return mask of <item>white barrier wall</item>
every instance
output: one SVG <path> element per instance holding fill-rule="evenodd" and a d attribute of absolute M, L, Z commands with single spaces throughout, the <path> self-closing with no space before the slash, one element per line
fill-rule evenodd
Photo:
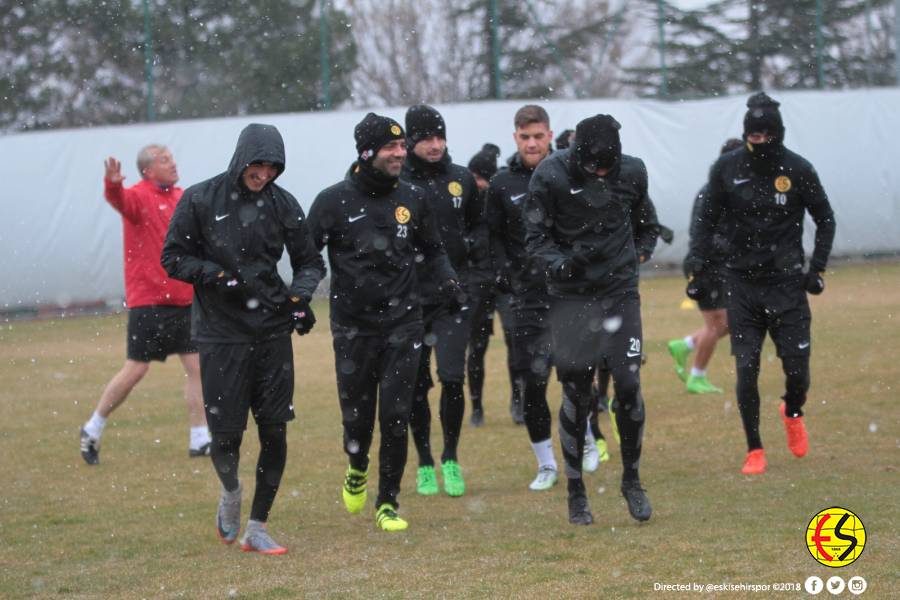
<path fill-rule="evenodd" d="M 152 142 L 168 145 L 175 154 L 183 188 L 226 170 L 240 130 L 250 122 L 272 123 L 280 129 L 286 141 L 287 169 L 278 182 L 294 194 L 307 210 L 318 191 L 340 179 L 355 156 L 353 128 L 365 111 L 288 114 L 31 133 L 0 137 L 0 258 L 0 309 L 103 299 L 117 301 L 124 296 L 120 216 L 102 199 L 103 160 L 111 155 L 122 160 L 127 186 L 140 180 L 134 161 L 138 148 Z M 833 252 L 841 255 L 900 251 L 900 89 L 880 89 L 843 92 L 787 92 L 771 94 L 780 101 L 786 128 L 786 145 L 815 164 L 836 212 L 838 225 Z M 597 112 L 612 113 L 622 124 L 623 151 L 644 158 L 650 172 L 650 192 L 662 222 L 675 230 L 675 244 L 660 244 L 654 260 L 679 263 L 686 251 L 688 220 L 692 203 L 723 140 L 740 134 L 746 96 L 687 102 L 668 103 L 646 100 L 591 100 L 543 102 L 556 133 Z M 449 149 L 456 162 L 465 164 L 484 142 L 499 144 L 505 157 L 514 152 L 512 119 L 523 100 L 437 106 L 447 121 Z M 405 107 L 375 110 L 403 122 Z"/>

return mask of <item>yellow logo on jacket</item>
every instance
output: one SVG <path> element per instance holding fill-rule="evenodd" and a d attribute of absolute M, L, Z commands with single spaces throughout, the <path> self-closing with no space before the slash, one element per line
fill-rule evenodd
<path fill-rule="evenodd" d="M 774 186 L 778 192 L 785 193 L 789 191 L 792 187 L 792 183 L 789 177 L 784 175 L 781 175 L 775 179 Z"/>
<path fill-rule="evenodd" d="M 409 222 L 411 215 L 409 209 L 401 205 L 395 209 L 395 218 L 398 224 L 405 224 Z"/>
<path fill-rule="evenodd" d="M 453 181 L 448 184 L 448 190 L 452 196 L 461 196 L 463 192 L 463 188 L 459 181 Z"/>

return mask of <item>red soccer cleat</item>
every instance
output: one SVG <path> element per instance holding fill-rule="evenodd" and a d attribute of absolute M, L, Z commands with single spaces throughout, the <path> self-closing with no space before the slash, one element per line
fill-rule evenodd
<path fill-rule="evenodd" d="M 808 450 L 808 436 L 802 416 L 798 417 L 790 417 L 786 416 L 786 403 L 780 404 L 780 413 L 784 422 L 787 438 L 788 447 L 797 458 L 805 456 Z"/>
<path fill-rule="evenodd" d="M 764 449 L 760 448 L 748 452 L 741 472 L 746 475 L 758 475 L 766 473 L 767 462 Z"/>

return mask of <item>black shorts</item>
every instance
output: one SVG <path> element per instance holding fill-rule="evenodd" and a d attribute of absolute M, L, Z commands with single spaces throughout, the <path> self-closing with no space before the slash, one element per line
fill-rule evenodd
<path fill-rule="evenodd" d="M 127 339 L 127 359 L 141 362 L 164 361 L 170 354 L 181 354 L 197 352 L 196 344 L 192 343 L 190 334 L 191 306 L 152 305 L 133 308 L 128 310 Z"/>
<path fill-rule="evenodd" d="M 699 309 L 703 311 L 726 309 L 727 291 L 724 280 L 720 275 L 716 274 L 710 277 L 708 293 L 697 301 Z"/>
<path fill-rule="evenodd" d="M 761 283 L 729 278 L 727 282 L 728 306 L 728 316 L 733 356 L 748 356 L 761 351 L 766 333 L 770 335 L 775 345 L 778 357 L 810 355 L 810 344 L 811 312 L 802 280 L 792 280 Z"/>
<path fill-rule="evenodd" d="M 440 382 L 463 382 L 465 375 L 465 362 L 470 330 L 470 320 L 472 313 L 472 305 L 467 305 L 457 312 L 450 312 L 444 305 L 437 307 L 423 307 L 425 333 L 423 338 L 424 344 L 428 347 L 422 350 L 428 358 L 423 358 L 423 362 L 430 359 L 429 349 L 434 351 L 437 364 L 437 372 Z M 430 368 L 427 376 L 430 380 Z"/>
<path fill-rule="evenodd" d="M 529 371 L 545 377 L 549 374 L 551 349 L 550 310 L 542 308 L 519 308 L 513 310 L 513 325 L 511 334 L 510 367 L 514 372 Z"/>
<path fill-rule="evenodd" d="M 331 322 L 338 392 L 345 425 L 364 417 L 371 412 L 372 419 L 376 402 L 381 397 L 383 410 L 399 410 L 404 416 L 404 427 L 411 409 L 413 391 L 423 347 L 423 324 L 417 320 L 397 326 L 390 331 L 367 335 L 336 323 Z"/>
<path fill-rule="evenodd" d="M 613 370 L 622 365 L 640 367 L 642 350 L 642 326 L 640 310 L 640 295 L 636 292 L 630 291 L 601 299 L 554 299 L 550 314 L 553 362 L 557 369 L 557 375 L 561 380 L 570 372 L 583 373 L 598 367 Z"/>
<path fill-rule="evenodd" d="M 281 424 L 294 419 L 293 399 L 294 383 L 294 369 L 291 337 L 285 336 L 271 340 L 253 343 L 199 343 L 202 389 L 209 431 L 216 433 L 245 431 L 248 419 L 248 412 L 252 412 L 257 425 Z"/>

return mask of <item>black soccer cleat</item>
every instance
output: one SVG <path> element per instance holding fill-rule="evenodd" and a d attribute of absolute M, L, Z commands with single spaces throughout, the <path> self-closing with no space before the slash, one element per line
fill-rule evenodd
<path fill-rule="evenodd" d="M 81 456 L 88 465 L 95 465 L 99 464 L 99 456 L 100 440 L 92 437 L 86 433 L 83 427 L 80 431 L 80 448 Z"/>
<path fill-rule="evenodd" d="M 208 442 L 198 448 L 189 448 L 189 457 L 201 457 L 210 456 L 211 452 L 211 444 L 212 443 Z"/>
<path fill-rule="evenodd" d="M 569 523 L 577 525 L 590 525 L 594 522 L 592 514 L 589 507 L 585 492 L 583 491 L 570 492 L 568 499 Z"/>
<path fill-rule="evenodd" d="M 635 519 L 639 521 L 646 521 L 650 519 L 652 512 L 650 502 L 645 493 L 645 491 L 641 486 L 639 481 L 635 481 L 623 482 L 621 489 L 622 494 L 626 500 L 630 514 Z"/>
<path fill-rule="evenodd" d="M 484 413 L 483 408 L 473 408 L 470 418 L 470 424 L 475 427 L 481 427 L 484 423 Z"/>

